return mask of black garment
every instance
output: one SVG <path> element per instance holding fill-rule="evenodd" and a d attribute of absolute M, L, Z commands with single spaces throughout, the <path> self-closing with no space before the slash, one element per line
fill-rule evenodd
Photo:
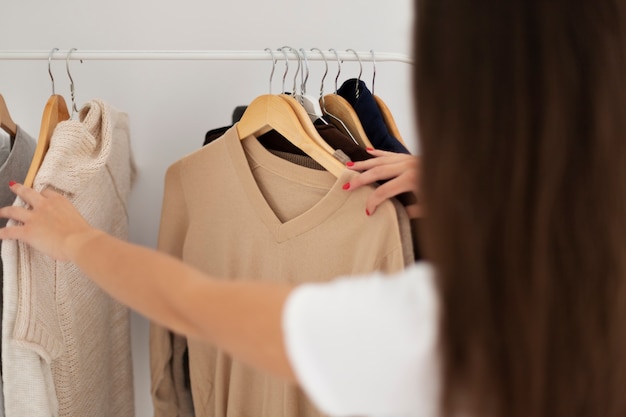
<path fill-rule="evenodd" d="M 349 79 L 344 82 L 341 87 L 337 90 L 337 94 L 345 98 L 351 104 L 360 120 L 367 137 L 375 148 L 400 153 L 410 153 L 400 141 L 392 136 L 389 132 L 379 108 L 373 96 L 364 82 L 356 79 Z"/>
<path fill-rule="evenodd" d="M 205 135 L 205 140 L 204 138 L 203 146 L 204 146 L 213 141 L 219 138 L 224 135 L 224 134 L 228 129 L 232 127 L 232 125 L 230 125 L 209 130 Z"/>
<path fill-rule="evenodd" d="M 258 137 L 257 139 L 266 149 L 306 156 L 304 152 L 277 132 L 272 130 Z M 233 126 L 229 126 L 221 127 L 209 130 L 205 135 L 205 139 L 203 143 L 203 146 L 222 137 L 225 132 Z"/>
<path fill-rule="evenodd" d="M 234 110 L 233 111 L 231 118 L 232 118 L 232 123 L 234 124 L 240 120 L 248 106 L 243 105 L 241 106 L 236 106 Z"/>
<path fill-rule="evenodd" d="M 247 108 L 247 106 L 236 106 L 231 116 L 232 121 L 232 125 L 218 128 L 210 130 L 205 134 L 205 140 L 203 146 L 220 137 L 233 125 L 239 121 Z"/>

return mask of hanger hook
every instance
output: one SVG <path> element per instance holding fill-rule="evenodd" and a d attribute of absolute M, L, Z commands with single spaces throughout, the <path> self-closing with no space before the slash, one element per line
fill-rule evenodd
<path fill-rule="evenodd" d="M 282 79 L 282 87 L 281 94 L 285 92 L 285 82 L 289 67 L 288 63 L 289 61 L 288 55 L 287 54 L 284 48 L 280 48 L 282 49 L 278 49 L 283 53 L 285 60 L 285 70 Z"/>
<path fill-rule="evenodd" d="M 75 88 L 73 79 L 70 72 L 69 63 L 70 57 L 72 53 L 72 52 L 77 50 L 77 48 L 71 48 L 68 52 L 67 56 L 66 57 L 66 68 L 67 72 L 70 82 L 70 89 L 72 105 L 72 117 L 74 113 L 79 111 L 76 105 L 75 94 Z M 81 64 L 84 61 L 80 60 Z"/>
<path fill-rule="evenodd" d="M 376 68 L 376 63 L 374 50 L 372 49 L 370 52 L 372 56 L 373 71 L 372 80 L 371 91 L 372 95 L 374 95 L 375 89 Z"/>
<path fill-rule="evenodd" d="M 296 82 L 299 71 L 300 73 L 301 67 L 301 57 L 296 49 L 292 47 L 288 46 L 284 46 L 280 49 L 288 49 L 293 52 L 296 56 L 298 60 L 298 66 L 295 74 L 294 75 L 293 85 L 292 90 L 292 94 L 295 98 L 296 94 Z"/>
<path fill-rule="evenodd" d="M 306 71 L 306 75 L 304 75 L 304 79 L 302 80 L 301 89 L 302 95 L 306 95 L 306 85 L 308 81 L 310 73 L 310 71 L 308 61 L 306 56 L 306 52 L 303 48 L 299 48 L 300 52 L 302 53 L 302 57 L 304 62 L 304 70 Z M 304 71 L 301 73 L 304 74 Z"/>
<path fill-rule="evenodd" d="M 361 79 L 363 68 L 362 63 L 360 57 L 357 52 L 353 49 L 348 49 L 345 51 L 351 52 L 355 55 L 359 63 L 360 69 L 359 74 L 357 78 L 357 82 L 355 92 L 355 97 L 358 99 L 360 95 L 359 86 Z"/>
<path fill-rule="evenodd" d="M 269 79 L 269 94 L 272 94 L 272 81 L 275 70 L 276 64 L 276 59 L 271 48 L 265 48 L 264 50 L 269 52 L 271 56 L 272 60 L 272 68 Z"/>
<path fill-rule="evenodd" d="M 339 55 L 335 49 L 331 48 L 328 50 L 332 52 L 335 54 L 337 62 L 338 67 L 337 74 L 335 78 L 335 82 L 334 87 L 335 85 L 334 93 L 337 94 L 338 86 L 338 80 L 340 75 L 341 69 L 341 62 L 339 58 Z"/>
<path fill-rule="evenodd" d="M 53 75 L 51 71 L 51 62 L 54 52 L 59 50 L 59 48 L 53 48 L 50 52 L 48 60 L 48 69 L 49 75 L 51 79 L 52 87 L 52 95 L 55 95 L 55 85 Z"/>
<path fill-rule="evenodd" d="M 325 64 L 325 71 L 323 75 L 321 80 L 320 93 L 320 98 L 323 98 L 324 84 L 324 82 L 328 72 L 328 62 L 322 50 L 318 48 L 311 48 L 311 51 L 318 50 L 323 59 Z"/>

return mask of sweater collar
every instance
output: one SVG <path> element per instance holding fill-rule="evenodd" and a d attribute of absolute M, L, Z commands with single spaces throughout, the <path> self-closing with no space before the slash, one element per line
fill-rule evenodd
<path fill-rule="evenodd" d="M 45 188 L 51 186 L 64 193 L 75 194 L 105 165 L 110 152 L 115 113 L 112 109 L 100 100 L 92 100 L 83 106 L 79 113 L 79 120 L 69 120 L 61 122 L 56 126 L 50 141 L 50 146 L 35 180 L 34 188 L 40 191 Z"/>

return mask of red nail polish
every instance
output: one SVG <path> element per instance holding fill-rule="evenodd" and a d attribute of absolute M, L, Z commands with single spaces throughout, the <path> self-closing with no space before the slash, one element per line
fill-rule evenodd
<path fill-rule="evenodd" d="M 345 164 L 349 167 L 350 167 L 354 166 L 354 162 L 350 161 Z"/>
<path fill-rule="evenodd" d="M 348 182 L 349 183 L 345 183 L 342 187 L 344 190 L 348 190 L 350 187 L 350 183 Z"/>
<path fill-rule="evenodd" d="M 368 151 L 372 151 L 375 149 L 371 147 L 366 147 L 366 150 Z"/>
<path fill-rule="evenodd" d="M 10 187 L 16 184 L 16 182 L 14 181 L 9 181 L 9 185 Z"/>
<path fill-rule="evenodd" d="M 371 214 L 367 208 L 365 211 L 367 216 L 370 216 Z"/>

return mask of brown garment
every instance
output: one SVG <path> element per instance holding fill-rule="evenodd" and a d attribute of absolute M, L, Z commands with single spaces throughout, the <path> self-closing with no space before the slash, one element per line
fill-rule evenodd
<path fill-rule="evenodd" d="M 227 280 L 237 280 L 241 277 L 259 280 L 297 283 L 326 281 L 340 275 L 350 275 L 375 271 L 395 272 L 403 269 L 405 264 L 396 210 L 391 202 L 383 203 L 374 216 L 366 216 L 363 207 L 372 187 L 346 192 L 341 186 L 356 174 L 346 169 L 339 179 L 327 172 L 301 167 L 271 154 L 253 136 L 240 141 L 234 127 L 221 138 L 173 164 L 167 171 L 159 238 L 160 249 L 209 274 Z M 184 392 L 175 368 L 180 351 L 172 347 L 180 337 L 154 324 L 151 329 L 151 349 L 152 389 L 156 417 L 185 415 L 180 410 L 189 410 L 191 400 L 197 417 L 213 416 L 304 417 L 322 415 L 299 388 L 246 366 L 213 346 L 188 339 L 192 395 Z"/>

